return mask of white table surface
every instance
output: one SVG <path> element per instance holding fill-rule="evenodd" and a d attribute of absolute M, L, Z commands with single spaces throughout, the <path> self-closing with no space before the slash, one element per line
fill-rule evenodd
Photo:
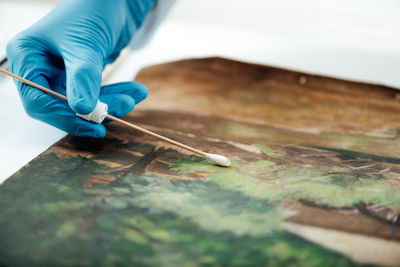
<path fill-rule="evenodd" d="M 179 0 L 148 45 L 140 50 L 132 52 L 112 74 L 106 83 L 129 80 L 143 67 L 162 62 L 192 57 L 219 56 L 251 62 L 265 64 L 358 81 L 364 81 L 388 85 L 400 88 L 400 2 L 383 0 L 338 0 L 334 1 L 322 0 L 254 0 L 250 1 L 236 0 Z M 65 135 L 62 131 L 30 118 L 24 112 L 15 87 L 10 79 L 4 77 L 0 82 L 0 183 Z M 55 4 L 55 2 L 0 0 L 0 56 L 4 54 L 6 42 L 15 33 L 28 26 L 49 11 Z"/>

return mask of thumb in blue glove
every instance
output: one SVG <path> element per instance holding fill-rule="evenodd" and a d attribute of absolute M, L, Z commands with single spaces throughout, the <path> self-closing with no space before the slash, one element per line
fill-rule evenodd
<path fill-rule="evenodd" d="M 133 82 L 122 83 L 101 87 L 102 72 L 105 65 L 115 60 L 121 51 L 129 42 L 133 35 L 141 25 L 146 15 L 154 4 L 154 0 L 64 0 L 51 12 L 37 23 L 15 37 L 7 46 L 8 57 L 12 72 L 27 79 L 67 96 L 68 102 L 63 101 L 20 82 L 16 82 L 22 102 L 27 113 L 32 117 L 48 123 L 73 135 L 85 137 L 104 137 L 106 133 L 105 127 L 101 124 L 96 124 L 77 117 L 75 113 L 88 114 L 95 108 L 98 100 L 107 103 L 109 107 L 109 114 L 120 117 L 132 110 L 136 104 L 143 100 L 147 95 L 147 89 L 143 85 Z"/>

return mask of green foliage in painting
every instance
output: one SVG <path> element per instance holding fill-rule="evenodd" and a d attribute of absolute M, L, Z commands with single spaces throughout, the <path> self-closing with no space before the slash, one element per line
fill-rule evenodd
<path fill-rule="evenodd" d="M 273 161 L 282 162 L 283 155 L 277 155 L 274 150 L 261 145 L 254 145 L 271 158 L 269 160 L 241 161 L 233 161 L 232 168 L 223 168 L 211 165 L 206 161 L 194 157 L 187 159 L 180 159 L 174 162 L 172 169 L 178 172 L 187 174 L 199 172 L 206 174 L 208 180 L 214 182 L 227 189 L 240 192 L 249 197 L 274 201 L 282 201 L 289 198 L 295 200 L 302 200 L 336 208 L 351 207 L 360 203 L 383 203 L 394 210 L 400 210 L 400 193 L 394 184 L 397 178 L 388 173 L 380 173 L 376 171 L 368 172 L 364 170 L 345 166 L 325 166 L 318 164 L 292 164 L 288 162 L 284 164 L 279 164 Z"/>
<path fill-rule="evenodd" d="M 0 208 L 2 212 L 0 219 L 0 264 L 18 266 L 68 265 L 99 266 L 131 265 L 148 266 L 160 265 L 167 266 L 219 266 L 223 265 L 246 266 L 354 266 L 355 263 L 345 257 L 282 230 L 280 224 L 290 214 L 273 201 L 283 196 L 272 182 L 266 183 L 262 190 L 250 189 L 248 179 L 255 179 L 258 174 L 265 174 L 278 166 L 272 161 L 266 160 L 254 162 L 235 162 L 233 168 L 227 169 L 207 165 L 198 158 L 190 158 L 176 161 L 172 169 L 180 173 L 203 172 L 209 175 L 207 179 L 196 179 L 180 180 L 161 175 L 143 174 L 143 169 L 131 168 L 128 172 L 123 168 L 115 170 L 105 164 L 99 164 L 103 159 L 101 155 L 88 158 L 78 156 L 70 157 L 60 157 L 53 153 L 48 153 L 35 160 L 0 187 Z M 124 144 L 129 148 L 144 154 L 141 159 L 113 154 L 107 158 L 111 162 L 135 161 L 135 166 L 140 166 L 155 153 L 163 153 L 176 158 L 183 156 L 174 151 L 155 151 L 153 147 L 133 144 Z M 110 180 L 106 183 L 95 183 L 85 187 L 87 181 L 100 175 Z"/>

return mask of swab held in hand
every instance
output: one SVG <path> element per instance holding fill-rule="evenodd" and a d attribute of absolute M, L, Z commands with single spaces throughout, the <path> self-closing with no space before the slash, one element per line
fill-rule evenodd
<path fill-rule="evenodd" d="M 118 123 L 152 136 L 156 138 L 189 151 L 206 158 L 210 161 L 218 165 L 225 167 L 231 166 L 230 160 L 226 157 L 221 155 L 208 153 L 199 150 L 189 146 L 183 144 L 148 130 L 141 127 L 120 119 L 107 113 L 108 108 L 106 103 L 98 102 L 95 109 L 89 114 L 85 115 L 77 114 L 79 116 L 85 119 L 96 123 L 100 123 L 106 118 L 114 121 Z M 28 80 L 4 70 L 0 69 L 0 73 L 10 76 L 26 84 L 36 88 L 44 92 L 60 98 L 67 101 L 67 98 L 63 95 L 53 91 L 49 89 L 39 85 Z"/>

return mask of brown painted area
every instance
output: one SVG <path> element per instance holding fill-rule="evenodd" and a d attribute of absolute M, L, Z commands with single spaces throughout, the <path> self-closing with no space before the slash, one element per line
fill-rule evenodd
<path fill-rule="evenodd" d="M 208 114 L 260 124 L 292 129 L 303 132 L 324 132 L 381 135 L 390 137 L 394 137 L 400 126 L 400 101 L 396 98 L 400 91 L 387 87 L 346 81 L 275 68 L 232 61 L 219 58 L 210 58 L 198 60 L 187 60 L 154 66 L 144 69 L 137 77 L 137 81 L 147 85 L 150 89 L 150 94 L 148 100 L 141 104 L 139 110 L 146 109 L 174 110 L 196 112 L 202 114 Z"/>
<path fill-rule="evenodd" d="M 320 227 L 354 233 L 370 236 L 378 236 L 387 239 L 400 241 L 400 227 L 396 225 L 385 223 L 369 216 L 364 215 L 358 211 L 351 213 L 347 213 L 337 209 L 323 209 L 319 207 L 302 204 L 297 202 L 290 205 L 290 208 L 296 211 L 296 215 L 290 217 L 288 221 L 301 224 Z"/>

